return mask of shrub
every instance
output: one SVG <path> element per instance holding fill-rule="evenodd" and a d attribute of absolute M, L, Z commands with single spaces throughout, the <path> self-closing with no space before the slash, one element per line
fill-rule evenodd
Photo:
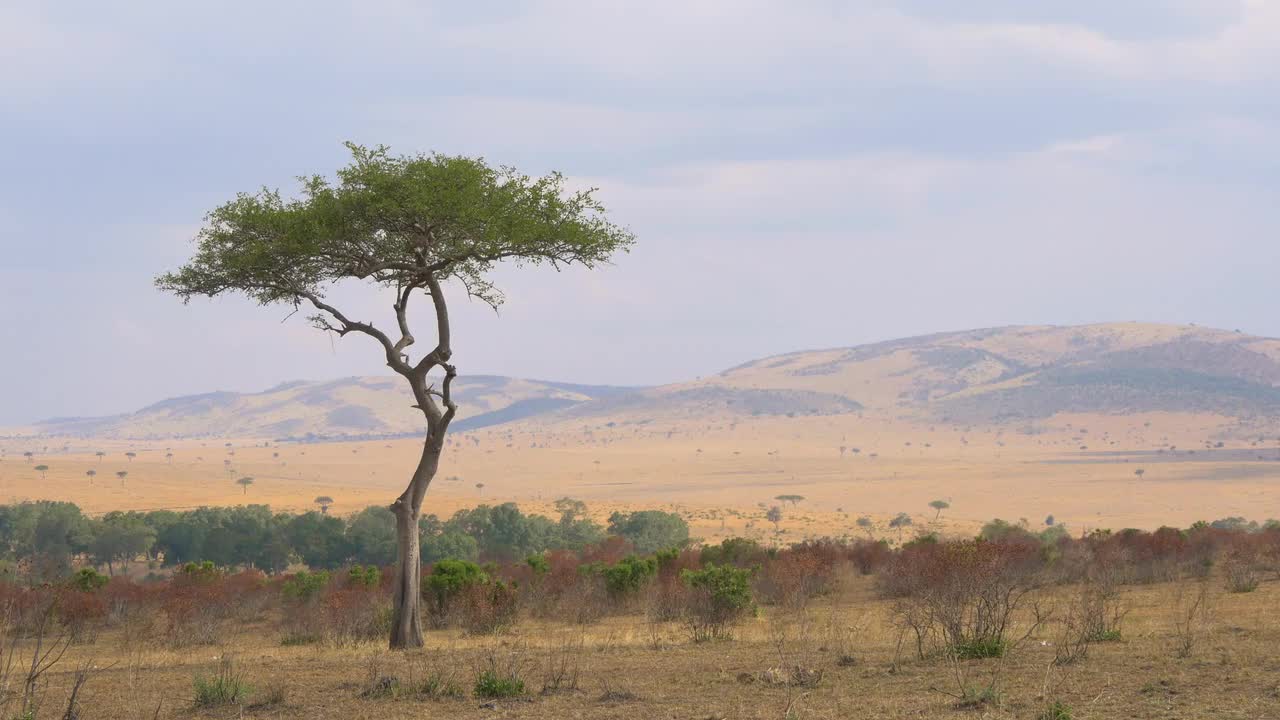
<path fill-rule="evenodd" d="M 323 605 L 324 610 L 325 634 L 334 645 L 347 645 L 384 638 L 390 633 L 392 610 L 388 599 L 383 593 L 364 587 L 346 587 L 330 591 L 325 597 Z"/>
<path fill-rule="evenodd" d="M 583 572 L 600 574 L 604 580 L 606 590 L 614 600 L 621 600 L 633 597 L 657 574 L 658 562 L 654 557 L 642 558 L 634 556 L 629 556 L 612 565 L 595 564 L 584 566 L 579 569 Z"/>
<path fill-rule="evenodd" d="M 85 567 L 77 571 L 71 578 L 70 585 L 74 588 L 82 592 L 93 592 L 102 588 L 108 583 L 110 578 L 97 572 L 93 568 Z"/>
<path fill-rule="evenodd" d="M 197 708 L 207 708 L 244 703 L 250 692 L 250 688 L 239 673 L 235 672 L 231 658 L 224 657 L 221 661 L 217 673 L 210 677 L 198 676 L 194 679 L 195 698 L 194 703 Z"/>
<path fill-rule="evenodd" d="M 90 643 L 96 640 L 98 627 L 107 614 L 107 605 L 100 593 L 83 591 L 78 589 L 66 589 L 57 596 L 56 607 L 58 619 L 66 629 L 73 643 Z"/>
<path fill-rule="evenodd" d="M 432 570 L 423 580 L 423 593 L 433 615 L 443 619 L 447 613 L 450 600 L 468 587 L 488 582 L 488 576 L 480 566 L 472 562 L 460 560 L 442 560 L 433 566 Z"/>
<path fill-rule="evenodd" d="M 327 571 L 310 572 L 306 571 L 301 571 L 286 579 L 281 587 L 282 594 L 285 598 L 299 602 L 306 602 L 316 599 L 329 583 L 331 577 Z"/>
<path fill-rule="evenodd" d="M 485 634 L 499 632 L 508 629 L 515 621 L 519 610 L 518 594 L 515 585 L 498 580 L 490 580 L 486 582 L 471 585 L 461 592 L 457 598 L 456 621 L 468 632 L 474 634 Z"/>
<path fill-rule="evenodd" d="M 728 636 L 731 626 L 754 609 L 750 584 L 752 574 L 750 570 L 724 565 L 709 565 L 700 570 L 685 570 L 681 575 L 682 579 L 692 590 L 686 623 L 694 640 L 701 641 Z"/>
<path fill-rule="evenodd" d="M 354 565 L 348 570 L 347 581 L 348 585 L 354 587 L 359 587 L 367 589 L 377 588 L 381 584 L 382 574 L 380 568 L 374 565 L 360 566 L 362 565 Z"/>
<path fill-rule="evenodd" d="M 609 518 L 608 533 L 624 538 L 633 544 L 637 552 L 647 554 L 674 547 L 682 547 L 689 542 L 689 528 L 687 522 L 677 514 L 655 510 L 645 510 L 629 513 L 614 512 Z"/>
<path fill-rule="evenodd" d="M 546 575 L 550 568 L 548 560 L 543 554 L 534 554 L 526 557 L 526 564 L 532 571 L 535 576 L 541 576 Z"/>
<path fill-rule="evenodd" d="M 520 674 L 520 666 L 517 658 L 506 664 L 499 663 L 496 657 L 490 656 L 486 664 L 477 674 L 473 692 L 476 697 L 494 699 L 516 697 L 523 695 L 526 690 L 525 683 Z"/>
<path fill-rule="evenodd" d="M 1015 612 L 1027 595 L 1038 585 L 1039 546 L 1021 542 L 991 542 L 979 540 L 920 545 L 899 552 L 882 579 L 881 590 L 900 599 L 894 609 L 897 620 L 915 631 L 920 653 L 926 637 L 939 636 L 948 651 L 962 657 L 987 657 L 1002 654 L 1007 646 L 1006 635 Z"/>

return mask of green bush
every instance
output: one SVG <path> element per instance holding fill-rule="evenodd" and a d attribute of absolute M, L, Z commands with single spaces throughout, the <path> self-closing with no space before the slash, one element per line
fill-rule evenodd
<path fill-rule="evenodd" d="M 588 565 L 583 568 L 589 572 L 597 572 L 603 577 L 606 589 L 612 598 L 618 599 L 633 596 L 657 574 L 658 562 L 655 558 L 642 558 L 634 556 L 629 556 L 612 565 Z"/>
<path fill-rule="evenodd" d="M 326 571 L 311 572 L 301 571 L 284 581 L 281 590 L 283 595 L 287 598 L 303 602 L 308 601 L 317 596 L 326 588 L 330 580 L 330 574 Z"/>
<path fill-rule="evenodd" d="M 998 658 L 1003 656 L 1008 648 L 1004 640 L 997 638 L 976 638 L 957 643 L 952 649 L 958 659 L 975 659 Z"/>
<path fill-rule="evenodd" d="M 109 580 L 108 576 L 99 573 L 92 568 L 82 568 L 73 575 L 70 583 L 72 587 L 84 592 L 93 592 L 106 585 Z"/>
<path fill-rule="evenodd" d="M 222 571 L 218 569 L 212 561 L 204 561 L 199 563 L 193 562 L 188 562 L 182 565 L 175 577 L 176 580 L 197 584 L 207 584 L 215 582 L 223 576 Z"/>
<path fill-rule="evenodd" d="M 355 587 L 374 588 L 378 587 L 381 582 L 381 569 L 374 565 L 363 566 L 359 565 L 353 565 L 348 572 L 348 584 Z"/>
<path fill-rule="evenodd" d="M 753 571 L 725 565 L 710 564 L 700 570 L 684 570 L 681 575 L 683 582 L 693 590 L 686 620 L 694 641 L 700 641 L 727 636 L 730 627 L 746 615 L 754 611 L 750 582 Z"/>
<path fill-rule="evenodd" d="M 490 667 L 483 670 L 478 674 L 474 690 L 475 696 L 482 698 L 502 698 L 517 697 L 525 694 L 525 682 L 514 672 L 500 672 L 494 667 Z"/>
<path fill-rule="evenodd" d="M 622 537 L 631 542 L 637 552 L 644 554 L 653 553 L 669 548 L 686 546 L 689 541 L 689 528 L 687 522 L 677 514 L 655 510 L 646 510 L 630 513 L 615 512 L 609 518 L 608 534 Z"/>
<path fill-rule="evenodd" d="M 423 579 L 423 593 L 436 611 L 443 613 L 447 607 L 450 599 L 469 587 L 486 583 L 490 580 L 488 575 L 478 564 L 462 560 L 441 560 L 433 566 L 432 572 Z"/>
<path fill-rule="evenodd" d="M 550 568 L 549 563 L 546 557 L 540 554 L 532 554 L 526 558 L 526 563 L 532 570 L 536 576 L 546 575 Z"/>
<path fill-rule="evenodd" d="M 231 660 L 224 657 L 221 662 L 217 673 L 211 677 L 197 676 L 194 680 L 195 697 L 194 703 L 197 708 L 207 708 L 244 703 L 251 690 L 240 675 L 235 672 Z"/>

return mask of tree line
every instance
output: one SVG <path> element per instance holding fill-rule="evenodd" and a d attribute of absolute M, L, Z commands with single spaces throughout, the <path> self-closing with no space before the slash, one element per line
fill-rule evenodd
<path fill-rule="evenodd" d="M 273 512 L 269 506 L 205 507 L 187 511 L 116 511 L 97 518 L 88 517 L 72 502 L 39 501 L 0 506 L 0 573 L 41 581 L 64 577 L 77 565 L 90 564 L 113 575 L 131 563 L 144 561 L 153 568 L 207 561 L 224 568 L 252 568 L 273 574 L 301 564 L 315 570 L 332 569 L 352 564 L 387 566 L 397 561 L 396 519 L 388 507 L 372 506 L 345 518 L 320 512 Z M 641 554 L 689 543 L 689 525 L 677 514 L 653 510 L 612 514 L 605 525 L 590 519 L 586 504 L 566 497 L 556 503 L 559 518 L 523 513 L 514 502 L 460 510 L 446 520 L 427 514 L 418 523 L 422 563 L 429 565 L 443 559 L 508 561 L 551 550 L 578 550 L 613 536 L 624 538 Z"/>

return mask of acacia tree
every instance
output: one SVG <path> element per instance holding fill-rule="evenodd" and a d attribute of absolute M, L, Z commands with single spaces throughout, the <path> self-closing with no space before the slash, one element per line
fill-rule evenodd
<path fill-rule="evenodd" d="M 237 484 L 241 485 L 243 489 L 243 494 L 247 495 L 247 491 L 248 487 L 254 483 L 254 478 L 246 476 L 247 477 L 242 477 L 237 480 Z"/>
<path fill-rule="evenodd" d="M 303 179 L 300 197 L 287 200 L 277 189 L 242 195 L 210 212 L 197 238 L 196 254 L 184 267 L 157 278 L 157 286 L 185 300 L 240 292 L 262 305 L 281 304 L 314 309 L 313 326 L 340 336 L 360 334 L 375 340 L 388 367 L 404 379 L 425 422 L 423 451 L 406 487 L 390 506 L 396 518 L 398 556 L 390 647 L 421 647 L 419 522 L 423 498 L 438 469 L 447 431 L 458 409 L 450 391 L 456 372 L 445 286 L 458 288 L 468 296 L 497 309 L 503 297 L 490 278 L 493 268 L 504 261 L 520 265 L 595 266 L 633 243 L 632 233 L 610 222 L 592 190 L 566 191 L 560 173 L 532 179 L 510 168 L 489 166 L 483 159 L 438 154 L 393 156 L 383 147 L 369 149 L 348 143 L 353 161 L 337 173 L 336 183 L 317 175 Z M 393 297 L 394 325 L 389 331 L 344 313 L 326 295 L 335 285 L 360 280 L 383 288 Z M 415 359 L 408 353 L 417 340 L 410 327 L 409 301 L 422 295 L 429 300 L 435 327 L 435 346 Z"/>

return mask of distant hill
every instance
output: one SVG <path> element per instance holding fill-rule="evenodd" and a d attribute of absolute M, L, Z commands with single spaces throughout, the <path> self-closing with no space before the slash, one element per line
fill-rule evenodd
<path fill-rule="evenodd" d="M 423 432 L 422 414 L 410 407 L 412 401 L 403 380 L 397 377 L 354 377 L 324 382 L 288 382 L 259 393 L 217 392 L 166 399 L 129 414 L 91 418 L 55 418 L 35 424 L 34 431 L 48 435 L 114 438 L 257 437 L 279 439 L 331 439 L 385 437 Z M 514 379 L 500 376 L 460 376 L 454 383 L 454 394 L 461 408 L 453 427 L 458 431 L 511 421 L 566 408 L 634 389 Z"/>
<path fill-rule="evenodd" d="M 554 423 L 580 420 L 639 423 L 660 419 L 875 414 L 897 419 L 962 423 L 1024 423 L 1062 413 L 1195 412 L 1247 419 L 1280 418 L 1280 340 L 1200 327 L 1136 323 L 1113 323 L 1083 326 L 1015 326 L 936 334 L 844 348 L 797 352 L 755 360 L 702 380 L 650 388 L 592 386 L 488 376 L 459 376 L 454 388 L 461 408 L 455 431 L 525 420 Z M 36 426 L 38 432 L 54 435 L 145 438 L 184 437 L 242 437 L 329 439 L 401 435 L 421 432 L 421 416 L 413 409 L 399 377 L 363 377 L 324 382 L 293 382 L 253 394 L 221 392 L 165 400 L 131 414 L 102 418 L 49 420 Z"/>
<path fill-rule="evenodd" d="M 1240 418 L 1280 417 L 1280 340 L 1202 327 L 1136 323 L 1116 323 L 1082 326 L 1016 326 L 927 335 L 858 346 L 791 353 L 754 360 L 705 379 L 601 397 L 548 415 L 545 419 L 601 418 L 630 423 L 661 419 L 764 415 L 824 415 L 869 412 L 896 419 L 972 423 L 1022 423 L 1062 413 L 1124 414 L 1155 411 L 1207 413 Z"/>

